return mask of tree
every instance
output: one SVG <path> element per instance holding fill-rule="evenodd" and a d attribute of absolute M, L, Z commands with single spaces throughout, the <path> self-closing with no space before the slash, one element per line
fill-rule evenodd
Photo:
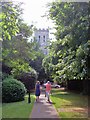
<path fill-rule="evenodd" d="M 3 4 L 3 8 L 2 17 L 4 13 L 5 15 L 5 17 L 2 22 L 3 28 L 3 34 L 2 39 L 3 37 L 2 46 L 2 64 L 3 64 L 11 68 L 11 73 L 14 77 L 18 77 L 21 73 L 25 72 L 29 72 L 34 70 L 29 66 L 29 61 L 30 59 L 34 59 L 35 57 L 35 52 L 33 48 L 33 43 L 30 43 L 28 40 L 29 38 L 32 34 L 33 30 L 32 26 L 33 25 L 29 26 L 25 23 L 23 21 L 21 17 L 22 11 L 18 5 L 14 5 L 12 2 L 8 2 L 5 4 L 6 3 L 1 3 Z M 17 31 L 18 29 L 18 33 L 13 34 L 13 30 L 15 31 L 15 30 Z M 9 19 L 8 17 L 6 18 L 7 13 L 9 15 Z M 7 30 L 8 35 L 7 37 L 6 32 Z M 4 26 L 6 26 L 6 29 L 4 29 Z M 11 24 L 7 24 L 7 22 L 9 23 Z M 14 24 L 15 21 L 15 26 Z M 16 18 L 15 16 L 16 14 Z M 12 21 L 13 19 L 13 23 Z M 11 29 L 12 27 L 13 29 Z"/>
<path fill-rule="evenodd" d="M 38 75 L 38 80 L 43 81 L 46 77 L 46 75 L 44 69 L 42 65 L 42 61 L 45 56 L 42 51 L 42 50 L 39 49 L 39 44 L 37 43 L 38 42 L 34 40 L 32 43 L 34 43 L 34 47 L 35 55 L 36 58 L 34 60 L 30 60 L 30 66 L 37 71 Z"/>
<path fill-rule="evenodd" d="M 20 20 L 20 13 L 19 15 L 20 11 L 19 13 L 20 10 L 16 8 L 21 8 L 17 6 L 20 6 L 20 4 L 16 5 L 12 3 L 14 2 L 9 1 L 11 2 L 7 2 L 1 1 L 0 4 L 2 8 L 2 12 L 0 14 L 0 18 L 2 21 L 0 23 L 1 29 L 2 29 L 0 34 L 2 37 L 2 39 L 0 39 L 1 40 L 11 40 L 12 36 L 16 35 L 19 31 L 18 24 L 18 20 Z"/>
<path fill-rule="evenodd" d="M 70 3 L 52 2 L 49 7 L 50 7 L 49 14 L 50 18 L 54 21 L 55 25 L 56 33 L 55 32 L 56 39 L 57 41 L 53 43 L 51 47 L 50 48 L 49 58 L 50 63 L 47 63 L 47 59 L 45 57 L 44 62 L 45 60 L 48 66 L 49 66 L 53 66 L 52 70 L 51 75 L 53 78 L 58 78 L 59 80 L 64 79 L 83 79 L 87 77 L 87 69 L 86 65 L 87 61 L 87 57 L 89 53 L 88 38 L 87 39 L 89 24 L 89 18 L 88 14 L 89 14 L 88 10 L 89 6 L 89 3 L 82 3 L 77 2 L 73 3 L 73 2 Z M 49 69 L 49 73 L 51 71 L 47 66 L 43 66 L 48 70 Z M 52 50 L 54 55 L 52 57 Z"/>

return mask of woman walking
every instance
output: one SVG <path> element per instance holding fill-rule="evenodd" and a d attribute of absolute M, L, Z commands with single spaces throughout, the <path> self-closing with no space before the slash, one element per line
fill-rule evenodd
<path fill-rule="evenodd" d="M 35 90 L 36 100 L 37 103 L 39 101 L 40 91 L 40 83 L 41 82 L 37 81 L 35 86 Z"/>

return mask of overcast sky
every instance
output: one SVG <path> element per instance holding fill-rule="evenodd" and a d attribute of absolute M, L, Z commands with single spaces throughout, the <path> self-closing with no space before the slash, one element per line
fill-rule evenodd
<path fill-rule="evenodd" d="M 23 2 L 24 3 L 22 7 L 24 9 L 23 12 L 23 17 L 24 21 L 30 25 L 33 23 L 37 28 L 49 28 L 47 27 L 52 28 L 53 28 L 53 24 L 51 20 L 48 20 L 47 17 L 43 17 L 41 16 L 45 15 L 46 11 L 48 11 L 48 8 L 46 7 L 48 3 L 53 2 L 51 1 L 56 1 L 54 0 L 12 0 L 15 2 Z"/>
<path fill-rule="evenodd" d="M 46 28 L 52 24 L 53 23 L 49 20 L 47 20 L 47 17 L 42 17 L 48 9 L 47 6 L 46 8 L 47 3 L 54 1 L 52 0 L 14 0 L 12 1 L 18 2 L 22 2 L 25 4 L 22 6 L 24 10 L 22 11 L 24 12 L 23 17 L 26 23 L 27 22 L 29 24 L 31 24 L 33 22 L 36 26 L 41 28 L 45 27 Z"/>

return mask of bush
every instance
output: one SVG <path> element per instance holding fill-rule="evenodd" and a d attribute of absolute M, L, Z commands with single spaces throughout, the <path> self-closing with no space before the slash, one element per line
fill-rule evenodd
<path fill-rule="evenodd" d="M 29 73 L 23 73 L 21 74 L 23 75 L 19 76 L 19 80 L 24 83 L 26 88 L 27 88 L 27 91 L 31 90 L 35 88 L 36 79 L 35 75 L 32 75 L 31 72 L 27 72 Z"/>
<path fill-rule="evenodd" d="M 2 83 L 2 102 L 13 102 L 20 101 L 24 100 L 24 97 L 26 93 L 26 89 L 24 85 L 24 84 L 19 81 L 18 81 L 15 79 L 11 77 L 7 77 L 9 78 L 4 79 Z"/>
<path fill-rule="evenodd" d="M 6 73 L 2 72 L 2 80 L 3 80 L 11 76 L 11 77 L 13 76 Z"/>
<path fill-rule="evenodd" d="M 12 68 L 4 63 L 2 61 L 2 72 L 3 72 L 7 74 L 11 74 L 11 72 Z"/>

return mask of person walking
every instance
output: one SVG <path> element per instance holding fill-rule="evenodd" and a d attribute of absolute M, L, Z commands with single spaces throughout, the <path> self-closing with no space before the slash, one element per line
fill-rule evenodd
<path fill-rule="evenodd" d="M 50 81 L 49 80 L 46 85 L 46 93 L 47 101 L 50 102 L 51 102 L 50 99 L 51 85 Z"/>
<path fill-rule="evenodd" d="M 35 87 L 35 92 L 36 98 L 36 102 L 39 102 L 40 90 L 40 83 L 41 82 L 37 81 Z"/>

